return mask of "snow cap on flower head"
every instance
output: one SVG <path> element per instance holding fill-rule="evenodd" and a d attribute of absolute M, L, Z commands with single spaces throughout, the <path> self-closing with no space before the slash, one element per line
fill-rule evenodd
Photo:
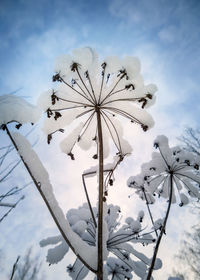
<path fill-rule="evenodd" d="M 159 152 L 153 152 L 151 161 L 142 165 L 140 174 L 134 177 L 129 178 L 128 182 L 129 188 L 134 186 L 137 190 L 138 185 L 142 188 L 145 193 L 153 195 L 158 194 L 158 197 L 169 198 L 169 191 L 170 177 L 172 177 L 173 190 L 172 197 L 172 203 L 176 202 L 178 196 L 179 205 L 182 206 L 188 204 L 190 197 L 200 199 L 200 190 L 199 192 L 200 177 L 198 173 L 199 167 L 199 159 L 191 153 L 176 146 L 171 148 L 169 146 L 167 136 L 161 135 L 156 138 L 154 142 L 154 146 Z"/>
<path fill-rule="evenodd" d="M 61 150 L 73 159 L 75 158 L 72 151 L 76 143 L 82 148 L 87 150 L 98 141 L 97 128 L 97 119 L 96 112 L 100 112 L 101 121 L 103 132 L 104 157 L 108 155 L 109 147 L 109 138 L 113 141 L 118 153 L 124 156 L 132 151 L 123 137 L 123 130 L 121 124 L 118 119 L 119 116 L 127 119 L 132 122 L 140 125 L 144 131 L 152 127 L 154 123 L 152 118 L 145 109 L 155 102 L 155 93 L 157 89 L 154 84 L 145 85 L 142 77 L 140 73 L 140 63 L 138 59 L 134 57 L 126 57 L 121 59 L 115 56 L 111 56 L 100 62 L 97 54 L 95 50 L 86 46 L 85 48 L 74 50 L 71 55 L 62 55 L 56 61 L 54 69 L 56 73 L 53 77 L 53 81 L 58 83 L 57 88 L 43 93 L 38 100 L 38 106 L 44 110 L 47 114 L 47 118 L 44 125 L 44 131 L 48 136 L 48 143 L 51 142 L 53 134 L 58 131 L 64 132 L 64 128 L 73 122 L 74 124 L 74 130 L 61 142 Z"/>
<path fill-rule="evenodd" d="M 107 212 L 105 219 L 107 230 L 107 250 L 115 255 L 115 258 L 111 257 L 107 257 L 105 268 L 109 274 L 115 271 L 116 275 L 120 274 L 124 276 L 131 276 L 133 271 L 138 277 L 145 277 L 148 267 L 151 263 L 151 259 L 147 257 L 134 248 L 135 243 L 141 243 L 146 245 L 155 241 L 151 234 L 147 233 L 143 235 L 143 231 L 141 225 L 144 216 L 144 212 L 140 211 L 136 220 L 130 217 L 126 219 L 124 224 L 120 226 L 119 219 L 120 212 L 120 207 L 110 204 L 107 208 Z M 85 204 L 77 209 L 70 209 L 67 213 L 67 218 L 73 231 L 76 233 L 91 246 L 95 246 L 96 238 L 96 231 L 93 220 L 91 218 L 91 214 L 87 204 Z M 40 246 L 42 247 L 50 245 L 57 245 L 53 248 L 49 248 L 46 259 L 49 264 L 54 264 L 59 262 L 63 259 L 69 248 L 68 246 L 61 236 L 55 236 L 44 239 L 40 242 Z M 88 268 L 83 265 L 77 257 L 73 265 L 70 265 L 66 268 L 68 273 L 71 278 L 80 280 L 84 278 L 89 272 Z M 159 269 L 162 265 L 161 259 L 156 259 L 156 263 L 154 269 Z M 97 219 L 97 210 L 94 206 L 93 211 Z M 136 262 L 132 257 L 132 256 L 138 260 Z"/>

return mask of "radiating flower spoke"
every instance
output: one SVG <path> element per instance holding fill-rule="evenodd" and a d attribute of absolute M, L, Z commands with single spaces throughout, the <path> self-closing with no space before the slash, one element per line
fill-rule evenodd
<path fill-rule="evenodd" d="M 85 106 L 81 105 L 76 105 L 78 106 L 73 106 L 64 108 L 56 109 L 51 109 L 52 112 L 56 112 L 69 110 L 79 108 L 85 108 Z"/>
<path fill-rule="evenodd" d="M 84 94 L 83 94 L 77 90 L 69 84 L 62 78 L 61 77 L 62 82 L 70 88 L 76 93 L 82 97 L 87 100 L 92 104 L 94 103 L 88 98 L 88 97 L 85 93 L 84 91 Z"/>
<path fill-rule="evenodd" d="M 116 147 L 121 154 L 122 152 L 121 145 L 118 133 L 114 125 L 108 116 L 102 111 L 102 114 L 101 114 L 109 131 L 112 139 Z M 117 137 L 118 145 L 116 142 L 113 135 L 109 125 L 107 121 L 108 120 L 113 128 L 115 133 Z"/>
<path fill-rule="evenodd" d="M 100 90 L 98 101 L 98 105 L 99 104 L 101 99 L 103 86 L 104 82 L 105 72 L 106 63 L 104 63 L 100 66 L 102 66 L 102 70 L 103 68 L 101 75 L 102 73 L 102 76 Z"/>
<path fill-rule="evenodd" d="M 120 77 L 116 82 L 112 89 L 110 91 L 106 96 L 101 102 L 101 106 L 103 104 L 105 100 L 106 100 L 110 97 L 117 86 L 120 82 L 126 75 L 126 73 L 123 73 Z"/>
<path fill-rule="evenodd" d="M 59 99 L 65 102 L 77 104 L 83 105 L 81 106 L 85 107 L 93 107 L 89 104 L 80 102 L 74 100 L 70 100 L 59 97 L 58 96 Z"/>
<path fill-rule="evenodd" d="M 94 112 L 93 113 L 93 109 L 90 109 L 86 111 L 81 113 L 82 114 L 77 115 L 76 118 L 77 119 L 85 115 L 90 112 L 92 112 L 92 116 Z"/>
<path fill-rule="evenodd" d="M 103 109 L 106 109 L 111 111 L 131 120 L 131 122 L 135 122 L 135 123 L 139 124 L 145 128 L 142 128 L 146 130 L 149 127 L 147 127 L 141 122 L 133 116 L 126 112 L 126 111 L 118 109 L 119 108 L 111 107 L 103 107 Z"/>
<path fill-rule="evenodd" d="M 104 106 L 108 104 L 110 104 L 116 102 L 132 102 L 137 101 L 141 99 L 140 97 L 135 97 L 137 98 L 121 98 L 108 101 L 103 103 L 102 105 Z"/>
<path fill-rule="evenodd" d="M 85 123 L 83 128 L 85 129 L 81 132 L 80 136 L 80 140 L 86 132 L 91 122 L 92 121 L 95 114 L 94 111 L 90 116 Z"/>
<path fill-rule="evenodd" d="M 94 104 L 96 103 L 96 98 L 93 92 L 93 95 L 91 94 L 88 88 L 82 78 L 77 67 L 75 68 L 78 75 L 83 85 L 88 93 Z"/>

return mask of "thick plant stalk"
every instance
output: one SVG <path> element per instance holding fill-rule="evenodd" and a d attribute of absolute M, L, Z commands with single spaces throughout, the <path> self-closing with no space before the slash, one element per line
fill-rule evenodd
<path fill-rule="evenodd" d="M 98 205 L 98 260 L 97 279 L 99 280 L 103 280 L 103 247 L 102 242 L 103 244 L 103 140 L 102 133 L 101 116 L 100 111 L 98 107 L 96 107 L 97 119 L 98 138 L 99 164 L 99 193 L 98 200 L 99 198 Z"/>
<path fill-rule="evenodd" d="M 82 258 L 79 254 L 77 254 L 75 249 L 65 234 L 59 222 L 54 213 L 54 212 L 45 196 L 40 186 L 35 178 L 32 173 L 28 165 L 27 164 L 24 160 L 22 156 L 18 153 L 22 161 L 27 170 L 35 185 L 44 201 L 55 223 L 61 234 L 68 245 L 75 254 L 86 267 L 91 271 L 95 273 L 97 272 Z M 8 135 L 16 150 L 18 152 L 18 148 L 10 132 L 6 125 L 5 128 L 5 129 Z"/>
<path fill-rule="evenodd" d="M 156 244 L 154 251 L 154 254 L 152 259 L 151 266 L 150 266 L 146 280 L 150 280 L 154 267 L 158 251 L 159 247 L 162 237 L 165 232 L 166 225 L 170 210 L 172 201 L 173 185 L 173 173 L 170 174 L 169 182 L 170 186 L 169 187 L 170 191 L 169 196 L 169 201 L 167 210 L 163 224 L 158 238 Z"/>

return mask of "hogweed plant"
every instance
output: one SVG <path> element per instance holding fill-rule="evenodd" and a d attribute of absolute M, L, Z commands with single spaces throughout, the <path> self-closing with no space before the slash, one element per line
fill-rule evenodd
<path fill-rule="evenodd" d="M 104 269 L 108 271 L 108 275 L 112 275 L 112 279 L 117 279 L 132 278 L 131 273 L 133 272 L 141 278 L 144 278 L 151 263 L 151 259 L 147 258 L 143 253 L 137 251 L 131 244 L 138 244 L 147 245 L 155 242 L 155 240 L 151 233 L 146 233 L 142 228 L 142 224 L 144 216 L 144 212 L 140 210 L 136 220 L 131 217 L 126 218 L 125 223 L 122 225 L 119 220 L 121 211 L 119 206 L 108 205 L 106 211 L 105 220 L 108 232 L 107 242 L 106 246 L 108 251 L 117 257 L 108 257 Z M 88 204 L 85 204 L 77 209 L 70 209 L 67 214 L 67 217 L 72 228 L 79 236 L 91 246 L 95 246 L 96 240 L 96 229 L 95 224 L 91 218 L 91 215 Z M 58 244 L 56 247 L 48 250 L 47 259 L 50 265 L 60 261 L 68 251 L 69 247 L 61 236 L 55 236 L 45 239 L 40 242 L 41 247 Z M 83 279 L 88 274 L 89 270 L 77 258 L 73 265 L 69 265 L 67 268 L 68 274 L 74 279 Z M 153 269 L 159 269 L 161 266 L 161 261 L 158 259 Z M 92 210 L 95 214 L 95 219 L 98 219 L 98 211 L 96 207 Z M 134 260 L 131 256 L 135 257 L 137 261 Z"/>
<path fill-rule="evenodd" d="M 120 207 L 106 204 L 106 200 L 109 190 L 109 186 L 114 183 L 114 173 L 117 167 L 132 150 L 131 145 L 123 138 L 122 119 L 138 125 L 145 131 L 153 126 L 153 120 L 146 110 L 150 106 L 155 102 L 156 85 L 150 84 L 145 86 L 140 71 L 140 64 L 137 58 L 128 56 L 122 59 L 115 57 L 108 57 L 100 63 L 95 50 L 88 48 L 74 50 L 72 55 L 63 55 L 56 60 L 53 81 L 57 84 L 56 88 L 43 93 L 39 98 L 37 108 L 17 96 L 5 95 L 1 97 L 0 114 L 0 124 L 2 129 L 6 131 L 43 199 L 61 234 L 60 236 L 47 238 L 41 242 L 41 246 L 53 244 L 58 244 L 55 248 L 48 250 L 47 261 L 51 264 L 59 262 L 71 247 L 77 258 L 74 264 L 68 266 L 68 273 L 72 279 L 84 279 L 90 270 L 96 274 L 97 280 L 106 279 L 111 275 L 113 279 L 131 279 L 133 272 L 142 279 L 151 279 L 152 271 L 161 267 L 161 261 L 156 258 L 157 252 L 165 227 L 171 204 L 175 200 L 174 185 L 176 185 L 179 192 L 181 187 L 188 188 L 190 196 L 198 197 L 199 193 L 193 181 L 199 184 L 199 177 L 190 169 L 198 167 L 198 163 L 193 164 L 192 158 L 184 159 L 185 154 L 177 148 L 173 150 L 172 159 L 170 157 L 172 150 L 156 141 L 156 145 L 160 150 L 160 158 L 156 153 L 150 165 L 143 165 L 145 175 L 137 176 L 137 180 L 129 180 L 129 186 L 136 188 L 136 192 L 146 200 L 148 209 L 154 228 L 148 232 L 142 225 L 144 212 L 139 212 L 137 219 L 127 218 L 122 226 L 118 220 Z M 94 146 L 96 151 L 93 157 L 99 164 L 83 172 L 82 181 L 88 203 L 77 209 L 69 210 L 66 217 L 56 201 L 48 174 L 30 144 L 21 134 L 11 132 L 7 124 L 17 122 L 16 128 L 19 129 L 22 124 L 27 122 L 34 123 L 39 120 L 42 110 L 46 116 L 43 129 L 47 136 L 47 143 L 51 145 L 55 134 L 61 132 L 63 136 L 60 146 L 61 150 L 73 160 L 77 157 L 74 152 L 75 144 L 79 145 L 82 149 L 87 150 Z M 155 201 L 154 193 L 170 199 L 166 217 L 160 227 L 156 227 L 148 204 Z M 92 207 L 85 180 L 89 176 L 97 176 L 98 188 L 98 202 L 96 208 Z M 131 243 L 147 244 L 156 242 L 153 259 L 148 258 L 133 247 Z M 112 142 L 116 150 L 112 164 L 105 164 L 104 160 L 108 157 L 110 141 Z M 185 204 L 188 200 L 184 194 L 180 193 L 181 203 Z M 71 127 L 72 132 L 65 136 L 69 126 Z"/>
<path fill-rule="evenodd" d="M 153 95 L 156 90 L 155 85 L 144 86 L 142 78 L 140 74 L 140 65 L 138 59 L 131 57 L 126 57 L 121 61 L 116 57 L 110 57 L 99 63 L 97 53 L 89 48 L 78 50 L 74 50 L 73 56 L 65 55 L 58 58 L 55 67 L 56 74 L 53 77 L 53 81 L 59 83 L 57 89 L 46 93 L 40 97 L 39 103 L 47 113 L 47 119 L 44 128 L 48 135 L 47 141 L 50 143 L 53 134 L 58 131 L 63 132 L 63 127 L 78 119 L 78 124 L 71 134 L 66 137 L 61 143 L 61 149 L 74 160 L 73 148 L 77 142 L 84 149 L 89 149 L 94 141 L 97 146 L 97 153 L 93 156 L 99 160 L 98 178 L 99 182 L 98 209 L 98 232 L 97 236 L 98 244 L 98 276 L 101 280 L 103 273 L 103 244 L 107 241 L 103 241 L 103 201 L 105 201 L 104 174 L 103 160 L 108 154 L 108 133 L 115 144 L 119 161 L 123 160 L 124 156 L 130 153 L 130 147 L 122 137 L 122 129 L 115 115 L 121 115 L 132 122 L 140 125 L 145 132 L 153 123 L 152 119 L 148 113 L 144 110 L 144 106 L 149 106 L 154 100 Z M 142 108 L 133 105 L 138 103 Z"/>
<path fill-rule="evenodd" d="M 167 136 L 158 136 L 154 142 L 154 147 L 160 152 L 153 152 L 151 161 L 142 165 L 140 174 L 129 178 L 128 182 L 128 186 L 132 188 L 136 188 L 136 192 L 142 199 L 146 201 L 152 223 L 158 236 L 153 256 L 147 279 L 150 279 L 162 237 L 166 229 L 166 225 L 172 203 L 176 203 L 177 200 L 180 207 L 181 207 L 189 203 L 189 198 L 195 198 L 200 199 L 200 194 L 199 190 L 200 178 L 199 174 L 196 174 L 199 169 L 199 162 L 200 158 L 185 150 L 182 150 L 178 147 L 169 148 Z M 155 202 L 154 196 L 161 197 L 168 200 L 168 207 L 164 219 L 154 224 L 149 205 Z M 157 233 L 158 228 L 160 231 L 159 236 Z"/>

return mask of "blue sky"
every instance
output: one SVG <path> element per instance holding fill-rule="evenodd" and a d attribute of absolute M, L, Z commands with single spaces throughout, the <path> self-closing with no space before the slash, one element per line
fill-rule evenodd
<path fill-rule="evenodd" d="M 199 123 L 200 100 L 199 87 L 200 73 L 199 69 L 200 65 L 200 1 L 177 0 L 173 1 L 159 0 L 150 1 L 146 0 L 137 1 L 133 0 L 87 1 L 80 1 L 24 0 L 0 0 L 0 59 L 1 63 L 0 74 L 0 95 L 12 92 L 19 89 L 18 95 L 26 97 L 28 101 L 35 103 L 37 98 L 41 92 L 52 87 L 51 80 L 53 72 L 53 66 L 55 57 L 63 53 L 68 53 L 75 48 L 86 46 L 94 47 L 102 58 L 107 55 L 135 55 L 140 58 L 142 66 L 142 72 L 147 82 L 155 82 L 158 86 L 157 101 L 151 111 L 156 123 L 155 127 L 149 135 L 149 141 L 158 134 L 164 133 L 171 137 L 171 142 L 176 142 L 176 138 L 186 125 L 195 126 Z M 40 240 L 44 233 L 55 232 L 48 216 L 44 209 L 43 218 L 48 220 L 45 228 L 42 227 L 42 222 L 37 222 L 33 215 L 37 215 L 30 206 L 34 202 L 41 207 L 42 202 L 38 200 L 38 194 L 32 189 L 27 194 L 28 198 L 23 202 L 29 214 L 32 213 L 29 230 L 25 230 L 23 250 L 20 241 L 19 246 L 23 252 L 29 241 L 28 241 L 31 230 Z M 29 221 L 28 217 L 19 217 L 23 210 L 21 205 L 14 215 L 19 219 L 18 223 L 10 217 L 6 222 L 7 228 L 3 235 L 6 243 L 6 235 L 12 235 L 9 240 L 10 244 L 9 253 L 19 237 L 17 233 L 12 236 L 13 229 L 16 233 L 20 225 Z M 138 149 L 147 141 L 146 136 L 141 144 L 134 143 Z M 20 175 L 24 173 L 19 168 L 17 176 L 20 182 Z M 46 160 L 47 167 L 51 169 L 51 163 Z M 45 158 L 45 152 L 40 150 L 41 156 Z M 62 188 L 58 187 L 58 197 L 61 192 Z M 144 159 L 139 154 L 138 159 Z M 148 149 L 152 144 L 147 144 Z M 64 205 L 62 198 L 60 203 Z M 64 185 L 60 181 L 60 186 Z M 73 182 L 72 178 L 68 181 Z"/>
<path fill-rule="evenodd" d="M 51 84 L 51 78 L 54 60 L 57 55 L 68 52 L 74 48 L 82 46 L 91 46 L 96 48 L 101 57 L 112 54 L 122 55 L 127 54 L 138 55 L 142 62 L 143 73 L 147 79 L 155 82 L 159 88 L 157 110 L 175 114 L 177 121 L 186 123 L 197 119 L 199 106 L 198 97 L 199 66 L 200 62 L 199 49 L 200 49 L 199 18 L 200 5 L 199 1 L 186 1 L 182 0 L 170 1 L 123 1 L 119 0 L 105 1 L 34 1 L 1 1 L 0 17 L 1 25 L 0 29 L 1 43 L 0 50 L 1 68 L 0 73 L 1 95 L 21 88 L 20 95 L 36 97 Z M 181 117 L 184 113 L 184 121 Z"/>

